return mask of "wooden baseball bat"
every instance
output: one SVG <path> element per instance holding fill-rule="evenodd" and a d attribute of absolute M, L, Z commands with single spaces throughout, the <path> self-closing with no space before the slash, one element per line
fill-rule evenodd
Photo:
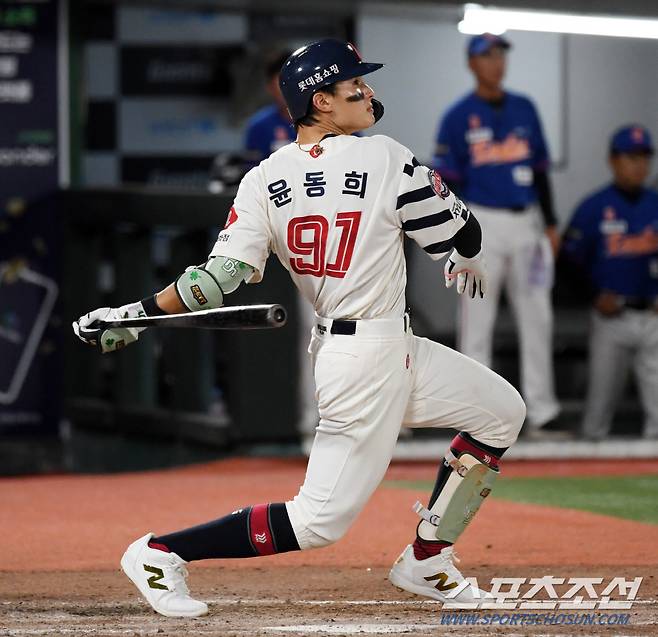
<path fill-rule="evenodd" d="M 221 308 L 185 313 L 146 317 L 121 319 L 109 321 L 99 321 L 88 328 L 104 329 L 111 328 L 151 327 L 219 329 L 235 329 L 244 330 L 278 328 L 284 326 L 287 320 L 287 313 L 284 307 L 278 304 L 261 304 L 259 305 L 231 306 Z"/>

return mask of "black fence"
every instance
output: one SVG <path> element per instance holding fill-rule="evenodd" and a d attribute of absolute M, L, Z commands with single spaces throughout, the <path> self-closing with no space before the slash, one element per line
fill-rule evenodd
<path fill-rule="evenodd" d="M 66 413 L 76 426 L 107 428 L 111 430 L 186 439 L 221 446 L 234 442 L 294 440 L 297 414 L 297 358 L 298 354 L 297 297 L 288 275 L 275 259 L 269 260 L 264 282 L 253 286 L 243 286 L 229 298 L 230 304 L 277 302 L 288 308 L 289 320 L 285 328 L 269 331 L 150 330 L 141 334 L 139 342 L 120 352 L 102 355 L 73 338 L 64 339 Z M 146 297 L 170 283 L 188 266 L 205 261 L 217 232 L 223 226 L 233 198 L 200 193 L 156 191 L 140 188 L 70 190 L 62 193 L 60 207 L 64 241 L 63 286 L 63 313 L 65 320 L 73 320 L 83 313 L 102 306 L 117 306 Z"/>

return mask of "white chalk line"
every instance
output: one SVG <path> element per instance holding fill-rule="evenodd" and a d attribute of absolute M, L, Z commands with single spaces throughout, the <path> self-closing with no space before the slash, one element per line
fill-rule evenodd
<path fill-rule="evenodd" d="M 371 599 L 359 600 L 328 599 L 312 600 L 300 600 L 273 598 L 227 598 L 223 597 L 211 598 L 200 597 L 203 601 L 220 606 L 242 605 L 263 606 L 289 606 L 293 605 L 304 606 L 330 606 L 335 605 L 358 606 L 443 606 L 441 601 L 429 599 L 387 600 L 375 600 Z M 33 605 L 39 605 L 49 601 L 60 609 L 64 608 L 79 608 L 83 605 L 82 601 L 75 602 L 50 600 L 46 599 L 31 603 L 23 603 L 23 607 L 30 607 L 30 612 L 34 612 Z M 550 609 L 536 609 L 534 613 L 540 610 L 546 612 L 562 611 L 585 612 L 627 612 L 633 609 L 616 609 L 560 608 Z M 126 601 L 96 601 L 90 598 L 87 605 L 100 608 L 112 608 L 122 605 Z M 644 599 L 632 601 L 632 607 L 640 605 L 658 605 L 658 599 Z M 502 610 L 506 612 L 534 612 L 530 609 L 479 609 L 482 611 Z M 1 605 L 8 606 L 15 605 L 16 601 L 2 601 Z M 446 609 L 446 612 L 454 612 L 460 609 Z M 472 612 L 479 610 L 477 609 L 463 609 Z M 139 600 L 135 600 L 136 605 Z"/>
<path fill-rule="evenodd" d="M 202 600 L 219 605 L 237 605 L 241 604 L 260 605 L 313 605 L 336 605 L 371 606 L 379 605 L 406 606 L 425 606 L 430 605 L 443 606 L 442 602 L 436 600 L 426 599 L 420 600 L 416 599 L 408 600 L 343 600 L 339 599 L 331 600 L 282 600 L 277 598 L 273 599 L 245 599 L 223 598 L 212 598 Z M 553 609 L 539 609 L 546 612 L 550 611 L 597 612 L 621 612 L 633 609 L 592 609 L 580 608 L 564 609 L 557 608 Z M 633 606 L 638 605 L 658 605 L 658 599 L 649 599 L 647 600 L 636 600 L 632 602 Z M 488 611 L 495 610 L 504 610 L 508 612 L 539 612 L 539 610 L 525 609 L 479 609 Z M 446 612 L 454 612 L 459 609 L 446 609 Z M 478 609 L 463 609 L 473 612 Z"/>

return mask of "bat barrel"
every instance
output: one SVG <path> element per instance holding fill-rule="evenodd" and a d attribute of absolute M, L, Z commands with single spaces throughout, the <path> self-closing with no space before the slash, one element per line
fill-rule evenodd
<path fill-rule="evenodd" d="M 228 328 L 249 330 L 256 329 L 278 328 L 285 326 L 287 319 L 287 313 L 284 307 L 278 304 L 263 304 L 261 305 L 256 305 L 237 307 L 231 307 L 221 308 L 227 313 L 223 316 L 219 315 L 216 323 L 213 319 L 213 324 L 206 326 L 212 329 L 221 329 Z"/>
<path fill-rule="evenodd" d="M 278 304 L 261 304 L 259 305 L 233 306 L 203 311 L 146 317 L 119 319 L 107 321 L 98 321 L 87 327 L 96 329 L 149 327 L 170 328 L 229 329 L 246 330 L 276 328 L 283 327 L 287 320 L 287 313 L 284 307 Z"/>

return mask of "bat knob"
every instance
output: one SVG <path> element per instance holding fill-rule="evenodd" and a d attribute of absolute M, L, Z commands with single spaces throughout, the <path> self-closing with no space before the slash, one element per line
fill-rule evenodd
<path fill-rule="evenodd" d="M 285 324 L 287 317 L 285 309 L 280 306 L 275 308 L 273 312 L 273 319 L 275 323 L 280 324 Z"/>

